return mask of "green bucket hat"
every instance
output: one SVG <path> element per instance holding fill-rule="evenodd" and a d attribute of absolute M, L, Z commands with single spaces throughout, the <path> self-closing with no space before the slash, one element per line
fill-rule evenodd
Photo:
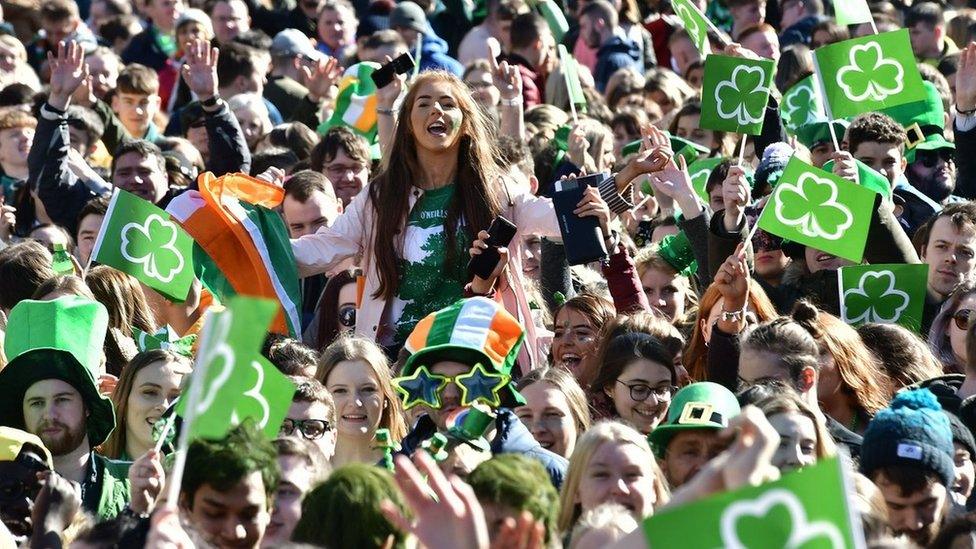
<path fill-rule="evenodd" d="M 796 132 L 797 141 L 809 149 L 811 149 L 820 144 L 830 142 L 832 139 L 830 133 L 830 128 L 828 122 L 824 121 L 817 121 L 800 126 Z M 850 124 L 846 120 L 840 119 L 832 122 L 838 141 L 843 141 L 846 131 Z"/>
<path fill-rule="evenodd" d="M 734 394 L 722 385 L 710 382 L 699 382 L 684 387 L 675 394 L 669 406 L 666 421 L 651 432 L 648 439 L 658 457 L 662 458 L 672 437 L 681 431 L 697 429 L 721 430 L 728 426 L 729 420 L 740 413 L 740 406 Z"/>
<path fill-rule="evenodd" d="M 936 87 L 930 82 L 923 82 L 926 94 L 924 100 L 888 108 L 881 111 L 903 126 L 907 134 L 906 145 L 906 160 L 910 163 L 915 162 L 915 152 L 921 150 L 928 151 L 944 149 L 955 150 L 955 144 L 945 139 L 945 112 L 941 98 Z"/>
<path fill-rule="evenodd" d="M 482 296 L 460 300 L 449 306 L 433 313 L 420 320 L 406 341 L 404 347 L 411 354 L 405 362 L 399 380 L 403 381 L 417 373 L 418 368 L 425 366 L 429 368 L 439 361 L 450 360 L 473 366 L 472 374 L 477 372 L 503 378 L 506 382 L 496 393 L 502 406 L 512 406 L 524 404 L 524 400 L 510 382 L 512 370 L 524 339 L 524 330 L 517 320 L 498 303 Z M 484 376 L 480 376 L 483 384 L 489 382 Z"/>
<path fill-rule="evenodd" d="M 81 395 L 89 413 L 87 424 L 89 444 L 93 447 L 103 443 L 115 427 L 114 408 L 109 398 L 100 394 L 96 382 L 103 356 L 103 346 L 108 324 L 108 312 L 102 304 L 79 296 L 69 296 L 49 301 L 23 300 L 10 311 L 4 349 L 10 361 L 0 373 L 0 385 L 4 391 L 4 398 L 0 400 L 0 425 L 25 430 L 22 404 L 24 395 L 35 382 L 47 379 L 59 379 L 73 386 Z"/>

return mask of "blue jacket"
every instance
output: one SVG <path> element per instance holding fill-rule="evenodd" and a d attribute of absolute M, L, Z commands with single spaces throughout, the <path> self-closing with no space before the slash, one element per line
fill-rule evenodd
<path fill-rule="evenodd" d="M 595 88 L 602 94 L 605 90 L 606 86 L 611 75 L 621 68 L 630 67 L 640 74 L 644 74 L 640 61 L 641 57 L 639 45 L 627 39 L 615 34 L 612 38 L 602 45 L 597 52 L 597 61 L 594 73 Z"/>
<path fill-rule="evenodd" d="M 448 55 L 448 47 L 447 42 L 431 32 L 423 34 L 421 46 L 420 65 L 420 71 L 433 70 L 444 70 L 452 73 L 461 78 L 464 68 L 457 60 Z"/>
<path fill-rule="evenodd" d="M 565 458 L 543 448 L 534 438 L 528 429 L 510 409 L 503 408 L 497 410 L 495 438 L 491 442 L 490 448 L 493 455 L 508 453 L 514 453 L 538 460 L 546 469 L 554 486 L 560 489 L 569 463 Z M 429 416 L 423 415 L 417 422 L 414 428 L 401 442 L 401 449 L 398 453 L 412 455 L 424 440 L 430 438 L 438 430 Z"/>

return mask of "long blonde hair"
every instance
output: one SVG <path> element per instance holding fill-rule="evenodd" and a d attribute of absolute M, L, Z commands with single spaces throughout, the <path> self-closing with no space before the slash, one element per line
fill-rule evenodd
<path fill-rule="evenodd" d="M 643 452 L 654 476 L 653 485 L 656 498 L 655 507 L 663 506 L 668 502 L 670 494 L 654 455 L 645 437 L 634 429 L 622 423 L 614 421 L 601 421 L 593 426 L 579 439 L 571 457 L 560 495 L 560 507 L 556 529 L 561 532 L 569 532 L 582 512 L 581 506 L 576 503 L 576 497 L 583 477 L 593 456 L 601 445 L 610 442 L 618 444 L 632 444 Z"/>
<path fill-rule="evenodd" d="M 326 386 L 329 375 L 340 362 L 361 360 L 367 364 L 375 377 L 378 388 L 383 396 L 384 402 L 379 428 L 389 429 L 393 441 L 399 441 L 407 434 L 406 424 L 399 400 L 394 392 L 389 361 L 381 349 L 372 341 L 357 337 L 341 336 L 323 351 L 318 361 L 315 378 Z"/>

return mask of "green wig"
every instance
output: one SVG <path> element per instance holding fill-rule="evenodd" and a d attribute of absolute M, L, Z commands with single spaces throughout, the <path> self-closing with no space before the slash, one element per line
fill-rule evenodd
<path fill-rule="evenodd" d="M 500 454 L 482 463 L 471 472 L 466 480 L 482 504 L 490 503 L 511 508 L 518 512 L 527 511 L 537 520 L 544 522 L 547 542 L 554 538 L 559 499 L 558 493 L 551 483 L 548 473 L 539 461 L 516 454 Z"/>

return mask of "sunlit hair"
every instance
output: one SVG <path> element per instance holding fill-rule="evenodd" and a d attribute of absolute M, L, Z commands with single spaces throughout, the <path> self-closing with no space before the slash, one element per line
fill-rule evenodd
<path fill-rule="evenodd" d="M 655 270 L 672 277 L 675 285 L 681 290 L 684 297 L 684 313 L 678 318 L 672 319 L 675 324 L 683 324 L 686 320 L 686 316 L 693 311 L 698 304 L 698 298 L 693 290 L 690 278 L 677 272 L 658 252 L 656 247 L 652 246 L 640 251 L 635 259 L 638 276 L 642 279 L 648 271 Z"/>
<path fill-rule="evenodd" d="M 722 296 L 717 285 L 713 283 L 705 291 L 700 299 L 690 340 L 682 356 L 682 362 L 692 380 L 697 381 L 707 381 L 706 367 L 708 358 L 708 348 L 702 327 L 703 322 L 707 322 L 713 308 Z M 753 283 L 748 294 L 749 307 L 760 323 L 775 319 L 778 315 L 775 308 L 760 285 Z"/>
<path fill-rule="evenodd" d="M 645 437 L 634 429 L 622 423 L 613 421 L 602 421 L 591 427 L 578 441 L 570 460 L 565 479 L 560 492 L 560 507 L 557 524 L 557 531 L 564 533 L 570 531 L 582 512 L 581 506 L 576 502 L 579 488 L 593 456 L 603 443 L 630 444 L 638 448 L 646 456 L 644 462 L 653 476 L 654 504 L 655 509 L 664 505 L 669 501 L 669 491 L 657 462 Z"/>
<path fill-rule="evenodd" d="M 856 330 L 836 317 L 818 310 L 816 316 L 808 319 L 798 319 L 812 334 L 820 347 L 821 355 L 828 354 L 832 357 L 839 375 L 842 393 L 849 398 L 856 412 L 867 420 L 880 410 L 886 407 L 891 395 L 890 382 L 883 373 L 877 359 L 864 344 Z"/>
<path fill-rule="evenodd" d="M 893 393 L 907 386 L 942 375 L 943 367 L 939 360 L 935 357 L 925 341 L 916 333 L 904 327 L 894 324 L 867 323 L 859 326 L 857 330 L 867 348 L 877 357 L 885 373 L 891 381 L 890 389 Z"/>
<path fill-rule="evenodd" d="M 116 427 L 101 446 L 100 454 L 111 459 L 121 459 L 126 450 L 127 436 L 126 424 L 128 409 L 128 400 L 133 388 L 135 379 L 138 373 L 145 368 L 157 362 L 177 363 L 184 366 L 188 371 L 191 366 L 189 359 L 184 356 L 168 350 L 155 349 L 137 354 L 122 371 L 111 397 L 116 413 Z M 140 456 L 126 456 L 130 459 L 135 459 Z"/>
<path fill-rule="evenodd" d="M 505 192 L 498 183 L 501 172 L 495 161 L 497 155 L 494 148 L 495 131 L 474 100 L 467 86 L 455 76 L 443 71 L 429 71 L 420 74 L 412 83 L 400 108 L 389 152 L 385 154 L 378 174 L 369 187 L 369 195 L 376 220 L 370 230 L 379 282 L 374 298 L 392 299 L 398 291 L 400 271 L 396 248 L 402 243 L 403 234 L 401 230 L 408 212 L 409 194 L 414 185 L 421 181 L 423 170 L 419 163 L 417 145 L 413 131 L 411 114 L 419 92 L 427 83 L 440 82 L 447 83 L 461 113 L 457 151 L 458 157 L 454 194 L 445 219 L 446 255 L 444 269 L 448 271 L 461 259 L 456 249 L 457 230 L 460 225 L 472 242 L 478 231 L 486 229 L 501 210 L 500 193 Z"/>
<path fill-rule="evenodd" d="M 141 287 L 136 279 L 111 267 L 103 266 L 96 266 L 90 270 L 86 276 L 85 281 L 98 301 L 105 305 L 109 314 L 109 327 L 118 329 L 122 334 L 129 337 L 133 336 L 132 328 L 137 328 L 152 335 L 156 330 L 154 316 Z"/>
<path fill-rule="evenodd" d="M 399 399 L 393 388 L 389 362 L 385 354 L 374 342 L 361 338 L 346 336 L 341 336 L 325 349 L 319 359 L 315 378 L 327 387 L 327 381 L 330 374 L 339 363 L 347 361 L 361 361 L 367 364 L 373 374 L 378 389 L 383 396 L 384 403 L 379 428 L 389 429 L 392 439 L 399 442 L 406 434 L 407 430 Z"/>
<path fill-rule="evenodd" d="M 537 383 L 545 383 L 554 387 L 565 396 L 579 436 L 591 426 L 591 416 L 585 393 L 571 372 L 562 367 L 554 366 L 544 366 L 534 369 L 520 379 L 516 384 L 516 389 L 520 391 L 525 388 Z"/>
<path fill-rule="evenodd" d="M 774 415 L 795 413 L 803 415 L 813 422 L 816 434 L 816 456 L 817 460 L 836 455 L 836 446 L 825 424 L 811 408 L 792 390 L 787 390 L 760 400 L 756 405 L 764 414 L 768 418 Z"/>
<path fill-rule="evenodd" d="M 959 362 L 952 350 L 949 335 L 950 326 L 953 321 L 953 316 L 957 311 L 962 302 L 971 295 L 976 294 L 976 282 L 966 281 L 957 286 L 943 304 L 939 312 L 933 321 L 928 336 L 928 343 L 933 353 L 942 363 L 946 371 L 957 372 L 964 372 L 966 365 Z"/>

